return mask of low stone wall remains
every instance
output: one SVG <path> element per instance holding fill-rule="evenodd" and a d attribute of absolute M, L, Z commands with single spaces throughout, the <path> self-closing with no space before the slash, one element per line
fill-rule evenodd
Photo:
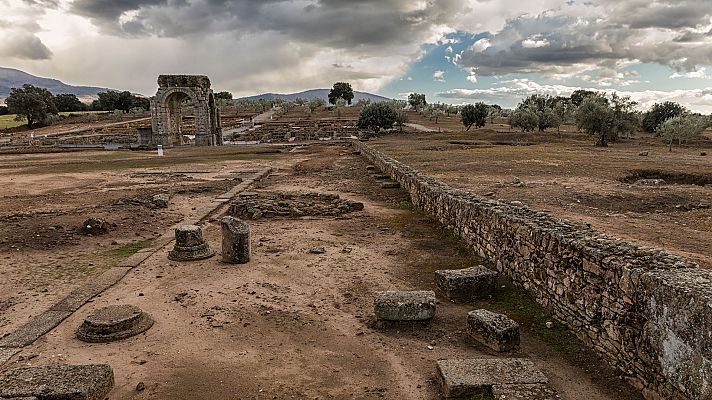
<path fill-rule="evenodd" d="M 638 387 L 646 399 L 712 399 L 712 272 L 698 268 L 698 264 L 658 249 L 651 249 L 605 235 L 592 229 L 575 225 L 525 207 L 484 198 L 466 191 L 452 188 L 356 140 L 352 145 L 381 170 L 390 176 L 409 192 L 414 205 L 437 218 L 517 285 L 527 290 L 537 302 L 551 311 L 557 319 L 568 326 L 584 343 L 600 352 L 617 368 L 624 372 L 634 386 Z"/>

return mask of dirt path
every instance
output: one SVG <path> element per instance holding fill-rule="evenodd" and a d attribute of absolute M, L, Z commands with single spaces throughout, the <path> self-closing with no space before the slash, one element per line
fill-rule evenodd
<path fill-rule="evenodd" d="M 52 332 L 15 357 L 6 367 L 64 362 L 73 363 L 107 362 L 114 368 L 117 383 L 109 399 L 379 399 L 438 399 L 434 363 L 437 359 L 499 356 L 471 341 L 464 332 L 464 317 L 471 308 L 482 307 L 511 312 L 523 327 L 522 351 L 507 355 L 532 358 L 566 399 L 636 399 L 633 392 L 564 330 L 559 328 L 540 334 L 546 315 L 506 287 L 497 298 L 473 306 L 454 304 L 440 297 L 436 319 L 427 327 L 378 330 L 371 327 L 371 291 L 387 289 L 434 289 L 433 270 L 469 266 L 479 261 L 428 218 L 410 209 L 405 192 L 383 189 L 365 172 L 365 162 L 345 148 L 315 146 L 291 152 L 290 158 L 306 160 L 293 167 L 275 162 L 275 174 L 256 191 L 314 191 L 338 194 L 343 198 L 363 202 L 366 209 L 341 217 L 305 217 L 298 219 L 262 219 L 251 222 L 254 254 L 250 263 L 236 267 L 220 263 L 219 256 L 204 261 L 181 263 L 167 261 L 167 250 L 157 253 L 94 301 L 79 310 Z M 73 333 L 87 314 L 98 307 L 118 303 L 136 304 L 155 318 L 155 326 L 144 334 L 119 342 L 107 344 L 87 344 L 76 340 Z M 207 239 L 219 251 L 220 234 L 217 219 L 203 226 Z M 324 247 L 325 254 L 312 254 L 307 251 L 314 246 Z M 134 388 L 142 381 L 147 389 L 139 392 Z"/>
<path fill-rule="evenodd" d="M 436 130 L 429 128 L 419 124 L 413 123 L 405 123 L 404 125 L 406 126 L 414 129 L 421 132 L 435 132 Z"/>

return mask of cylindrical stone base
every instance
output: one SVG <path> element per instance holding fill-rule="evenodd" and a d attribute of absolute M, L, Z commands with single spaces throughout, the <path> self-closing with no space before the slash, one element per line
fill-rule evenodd
<path fill-rule="evenodd" d="M 222 235 L 222 260 L 227 263 L 242 264 L 249 262 L 250 258 L 250 228 L 245 222 L 233 217 L 228 216 L 221 219 Z"/>
<path fill-rule="evenodd" d="M 204 239 L 202 235 L 202 231 L 200 227 L 195 225 L 186 225 L 178 227 L 175 231 L 175 242 L 174 249 L 169 252 L 169 259 L 177 261 L 187 261 L 204 259 L 213 256 L 215 252 Z"/>

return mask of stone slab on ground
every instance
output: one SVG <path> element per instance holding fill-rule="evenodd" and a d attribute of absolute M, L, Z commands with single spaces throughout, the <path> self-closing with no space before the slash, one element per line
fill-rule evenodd
<path fill-rule="evenodd" d="M 500 400 L 560 400 L 561 398 L 556 391 L 546 384 L 516 384 L 512 385 L 497 385 L 493 386 L 492 392 L 495 399 Z"/>
<path fill-rule="evenodd" d="M 28 345 L 32 343 L 43 335 L 51 330 L 58 325 L 72 313 L 71 311 L 59 311 L 47 310 L 31 319 L 25 324 L 10 334 L 0 339 L 0 348 L 20 348 Z"/>
<path fill-rule="evenodd" d="M 441 384 L 443 396 L 448 399 L 467 398 L 474 396 L 482 396 L 492 394 L 493 386 L 500 385 L 529 384 L 547 384 L 548 380 L 544 374 L 537 370 L 532 362 L 525 359 L 513 358 L 511 359 L 478 359 L 444 360 L 437 361 L 438 376 Z"/>
<path fill-rule="evenodd" d="M 497 272 L 491 270 L 481 265 L 455 270 L 439 270 L 435 272 L 436 282 L 438 287 L 448 298 L 453 299 L 467 300 L 487 298 L 494 293 L 496 286 Z"/>
<path fill-rule="evenodd" d="M 21 348 L 7 347 L 0 347 L 0 365 L 4 364 L 6 362 L 16 354 L 20 352 L 22 350 Z"/>
<path fill-rule="evenodd" d="M 114 383 L 113 371 L 109 365 L 103 364 L 95 364 L 91 365 L 55 365 L 14 369 L 0 375 L 0 397 L 12 398 L 23 397 L 38 397 L 42 399 L 61 400 L 104 400 L 106 396 L 113 387 Z"/>
<path fill-rule="evenodd" d="M 381 188 L 386 189 L 395 189 L 400 188 L 400 183 L 396 182 L 382 182 L 381 184 Z"/>
<path fill-rule="evenodd" d="M 378 320 L 395 321 L 424 321 L 434 318 L 436 307 L 436 299 L 434 291 L 382 291 L 374 293 L 374 312 Z"/>
<path fill-rule="evenodd" d="M 68 311 L 72 312 L 77 310 L 88 301 L 112 286 L 125 276 L 129 271 L 131 267 L 113 267 L 103 273 L 93 278 L 78 288 L 73 291 L 62 300 L 50 307 L 50 311 Z"/>
<path fill-rule="evenodd" d="M 511 351 L 519 347 L 520 341 L 519 325 L 507 316 L 482 309 L 478 309 L 468 313 L 467 322 L 468 328 L 468 332 L 474 339 L 492 349 L 499 352 Z"/>

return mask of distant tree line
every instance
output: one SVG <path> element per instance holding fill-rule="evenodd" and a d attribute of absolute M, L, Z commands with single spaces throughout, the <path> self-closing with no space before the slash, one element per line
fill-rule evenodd
<path fill-rule="evenodd" d="M 37 125 L 46 125 L 61 112 L 102 111 L 112 111 L 119 110 L 123 112 L 138 111 L 144 111 L 150 109 L 150 102 L 147 98 L 134 95 L 127 91 L 122 92 L 110 91 L 99 93 L 98 98 L 89 106 L 81 102 L 75 94 L 62 94 L 54 95 L 46 89 L 37 87 L 30 84 L 26 84 L 19 88 L 12 88 L 9 96 L 5 101 L 7 106 L 0 111 L 9 114 L 16 114 L 17 121 L 26 120 L 28 127 L 32 128 Z"/>

